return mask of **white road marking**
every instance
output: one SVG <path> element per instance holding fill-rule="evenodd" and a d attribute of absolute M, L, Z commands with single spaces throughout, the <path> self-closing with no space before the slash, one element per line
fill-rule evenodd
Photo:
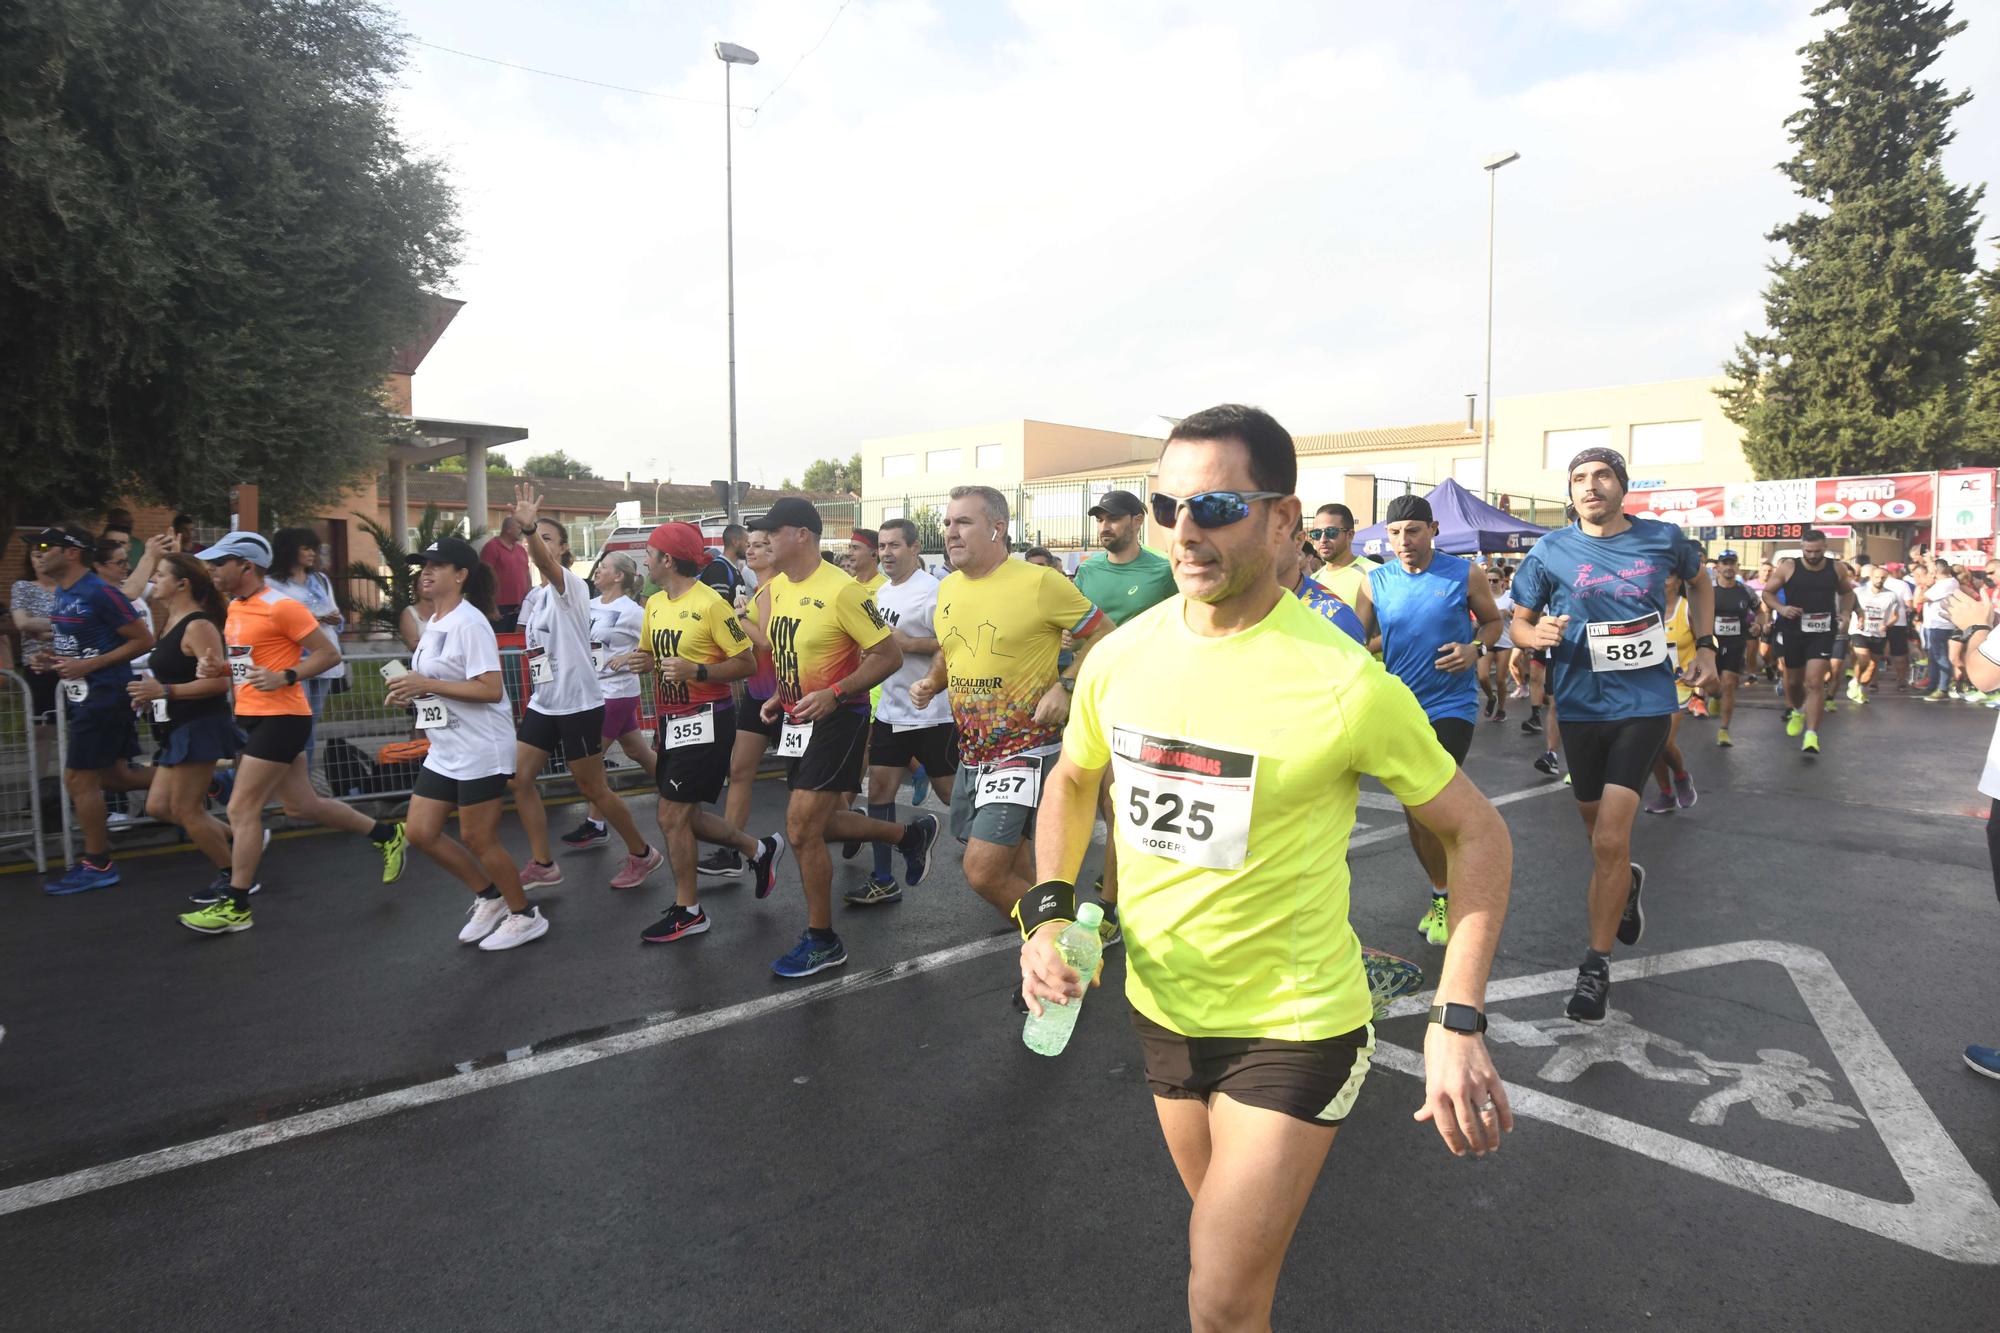
<path fill-rule="evenodd" d="M 1559 781 L 1488 798 L 1495 807 L 1571 790 Z M 1351 838 L 1349 844 L 1350 850 L 1406 835 L 1406 827 L 1399 822 L 1392 826 L 1374 829 Z M 1389 794 L 1361 791 L 1362 807 L 1372 809 L 1386 809 L 1400 812 L 1404 807 Z"/>
<path fill-rule="evenodd" d="M 1936 1118 L 1823 953 L 1805 946 L 1774 941 L 1747 941 L 1615 962 L 1612 975 L 1619 983 L 1742 962 L 1773 961 L 1786 969 L 1913 1196 L 1908 1204 L 1890 1203 L 1817 1181 L 1510 1082 L 1505 1085 L 1512 1109 L 1519 1115 L 1545 1120 L 1665 1163 L 1953 1261 L 2000 1265 L 2000 1205 Z M 1567 969 L 1494 981 L 1487 989 L 1486 1005 L 1567 991 L 1574 983 L 1574 971 Z M 1377 1040 L 1375 1062 L 1422 1079 L 1422 1054 Z M 1432 994 L 1398 999 L 1384 1015 L 1384 1020 L 1428 1013 Z"/>
<path fill-rule="evenodd" d="M 586 1043 L 537 1053 L 510 1053 L 506 1063 L 471 1070 L 405 1088 L 22 1185 L 0 1191 L 0 1217 L 104 1189 L 400 1112 L 438 1103 L 743 1023 L 773 1013 L 947 967 L 1019 946 L 1018 937 L 1010 932 L 939 950 L 884 968 L 801 987 L 709 1012 L 662 1019 L 633 1030 Z"/>

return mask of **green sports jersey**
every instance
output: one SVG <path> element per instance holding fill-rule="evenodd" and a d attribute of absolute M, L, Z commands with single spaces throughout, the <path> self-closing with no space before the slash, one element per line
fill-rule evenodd
<path fill-rule="evenodd" d="M 1176 593 L 1171 565 L 1167 558 L 1142 546 L 1134 561 L 1115 565 L 1103 551 L 1085 559 L 1076 570 L 1075 584 L 1116 626 L 1122 624 Z"/>

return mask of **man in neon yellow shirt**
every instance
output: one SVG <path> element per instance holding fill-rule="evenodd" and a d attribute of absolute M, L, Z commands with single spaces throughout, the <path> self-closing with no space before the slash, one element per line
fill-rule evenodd
<path fill-rule="evenodd" d="M 1123 626 L 1093 653 L 1081 673 L 1060 759 L 1046 786 L 1036 849 L 1041 882 L 1021 902 L 1023 993 L 1032 1008 L 1082 994 L 1083 980 L 1062 961 L 1053 939 L 1074 912 L 1076 878 L 1107 765 L 1117 806 L 1128 993 L 1166 1143 L 1191 1197 L 1189 1308 L 1194 1327 L 1267 1327 L 1282 1259 L 1333 1140 L 1356 1097 L 1374 1051 L 1368 988 L 1348 912 L 1347 852 L 1361 773 L 1376 775 L 1445 847 L 1454 919 L 1425 1044 L 1426 1099 L 1416 1118 L 1433 1122 L 1454 1155 L 1495 1150 L 1512 1116 L 1481 1036 L 1485 985 L 1508 895 L 1512 849 L 1504 823 L 1438 744 L 1415 697 L 1351 639 L 1277 584 L 1272 572 L 1277 543 L 1293 540 L 1300 515 L 1292 439 L 1256 408 L 1222 406 L 1190 416 L 1173 430 L 1160 460 L 1154 519 L 1170 529 L 1177 595 Z"/>
<path fill-rule="evenodd" d="M 1355 521 L 1352 511 L 1345 504 L 1327 503 L 1318 507 L 1312 526 L 1307 529 L 1306 536 L 1324 563 L 1312 577 L 1333 591 L 1350 606 L 1358 608 L 1366 603 L 1369 593 L 1368 582 L 1371 571 L 1378 567 L 1380 562 L 1356 554 L 1352 549 Z"/>

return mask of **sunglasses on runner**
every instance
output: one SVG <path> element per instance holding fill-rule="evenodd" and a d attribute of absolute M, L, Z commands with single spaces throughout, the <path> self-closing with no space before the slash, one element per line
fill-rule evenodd
<path fill-rule="evenodd" d="M 1305 531 L 1305 536 L 1308 540 L 1315 541 L 1335 538 L 1348 532 L 1348 528 L 1335 526 L 1336 527 L 1320 527 L 1310 528 Z"/>
<path fill-rule="evenodd" d="M 1153 519 L 1162 527 L 1171 528 L 1176 524 L 1180 509 L 1185 506 L 1195 524 L 1203 529 L 1213 529 L 1233 525 L 1249 515 L 1251 501 L 1282 497 L 1282 493 L 1266 491 L 1237 492 L 1233 491 L 1211 491 L 1180 498 L 1159 491 L 1150 495 Z"/>

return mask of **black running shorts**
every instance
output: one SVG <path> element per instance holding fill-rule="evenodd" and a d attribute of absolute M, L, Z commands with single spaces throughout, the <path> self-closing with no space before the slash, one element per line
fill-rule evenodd
<path fill-rule="evenodd" d="M 1299 1042 L 1260 1037 L 1187 1037 L 1150 1020 L 1134 1008 L 1131 1018 L 1141 1043 L 1148 1087 L 1157 1098 L 1207 1101 L 1218 1092 L 1244 1104 L 1278 1112 L 1315 1124 L 1337 1126 L 1348 1117 L 1368 1072 L 1375 1046 L 1371 1024 L 1325 1040 Z"/>
<path fill-rule="evenodd" d="M 707 804 L 720 798 L 729 773 L 737 728 L 736 710 L 732 707 L 718 707 L 714 714 L 713 739 L 706 744 L 688 745 L 660 750 L 656 771 L 656 785 L 662 800 L 688 804 Z"/>
<path fill-rule="evenodd" d="M 1855 635 L 1850 638 L 1849 642 L 1851 647 L 1858 651 L 1865 651 L 1879 656 L 1884 653 L 1888 641 L 1886 636 Z"/>
<path fill-rule="evenodd" d="M 1910 648 L 1910 631 L 1907 625 L 1888 626 L 1886 635 L 1889 657 L 1908 657 Z"/>
<path fill-rule="evenodd" d="M 952 722 L 896 730 L 894 725 L 878 719 L 873 723 L 870 746 L 869 765 L 902 769 L 914 758 L 930 777 L 948 777 L 955 774 L 959 766 L 959 742 L 956 724 Z"/>
<path fill-rule="evenodd" d="M 1742 635 L 1717 638 L 1717 672 L 1742 674 L 1744 668 L 1746 653 L 1746 640 Z"/>
<path fill-rule="evenodd" d="M 1601 800 L 1606 786 L 1618 786 L 1640 794 L 1669 737 L 1672 715 L 1666 715 L 1605 722 L 1561 720 L 1561 745 L 1571 773 L 1575 798 L 1586 803 Z"/>
<path fill-rule="evenodd" d="M 782 713 L 774 722 L 765 722 L 762 717 L 762 709 L 767 700 L 745 694 L 743 709 L 738 710 L 736 730 L 740 733 L 752 733 L 763 737 L 771 744 L 776 744 L 783 726 Z"/>
<path fill-rule="evenodd" d="M 517 728 L 517 740 L 534 748 L 569 761 L 595 756 L 602 752 L 605 707 L 601 704 L 591 709 L 560 715 L 545 714 L 530 707 L 525 710 Z"/>
<path fill-rule="evenodd" d="M 1784 665 L 1790 669 L 1802 669 L 1809 660 L 1831 660 L 1835 655 L 1835 635 L 1831 632 L 1807 634 L 1791 624 L 1783 628 L 1780 643 L 1780 648 Z"/>
<path fill-rule="evenodd" d="M 866 711 L 843 707 L 817 720 L 803 756 L 791 762 L 788 773 L 788 790 L 859 792 L 871 720 Z"/>
<path fill-rule="evenodd" d="M 424 765 L 419 771 L 413 790 L 413 796 L 442 802 L 463 809 L 500 799 L 506 792 L 512 780 L 512 774 L 497 774 L 468 779 L 450 778 Z"/>
<path fill-rule="evenodd" d="M 314 719 L 310 714 L 254 715 L 238 714 L 237 723 L 247 739 L 240 755 L 286 765 L 303 753 L 312 731 Z"/>
<path fill-rule="evenodd" d="M 1430 723 L 1439 743 L 1453 759 L 1455 764 L 1462 767 L 1469 752 L 1476 730 L 1476 723 L 1458 718 L 1431 718 Z"/>

